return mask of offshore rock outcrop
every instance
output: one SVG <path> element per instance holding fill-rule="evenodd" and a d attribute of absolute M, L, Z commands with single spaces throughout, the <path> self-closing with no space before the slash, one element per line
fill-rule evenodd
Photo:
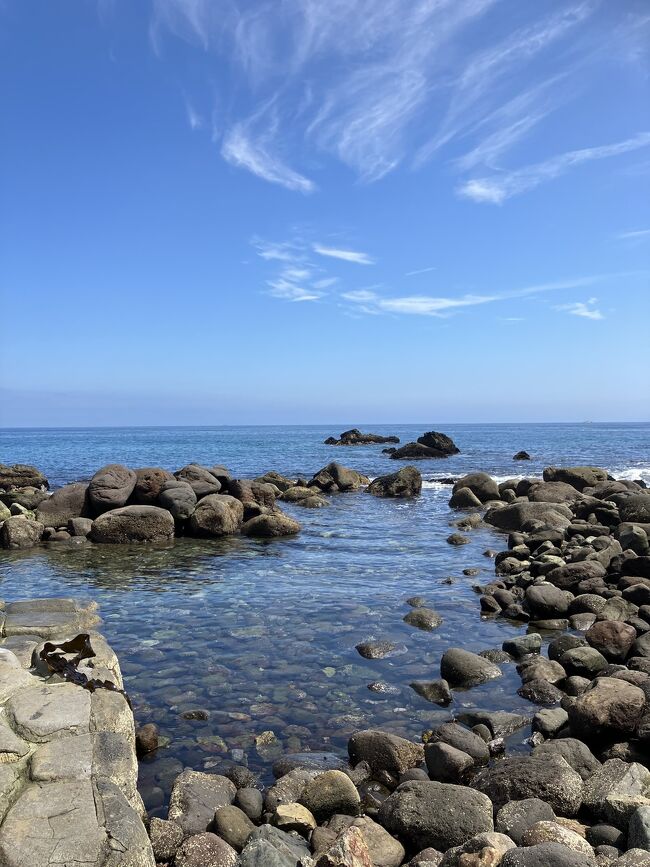
<path fill-rule="evenodd" d="M 399 437 L 393 435 L 385 436 L 372 433 L 363 433 L 358 429 L 351 429 L 340 434 L 340 438 L 328 437 L 323 444 L 340 446 L 353 445 L 377 444 L 392 443 L 400 443 Z"/>

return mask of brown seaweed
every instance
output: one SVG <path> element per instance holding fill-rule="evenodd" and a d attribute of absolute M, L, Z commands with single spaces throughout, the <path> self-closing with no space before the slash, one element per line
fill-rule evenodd
<path fill-rule="evenodd" d="M 97 655 L 92 648 L 89 633 L 82 633 L 69 640 L 58 643 L 46 642 L 40 653 L 40 658 L 45 664 L 49 672 L 60 676 L 67 681 L 93 692 L 100 688 L 117 692 L 123 695 L 131 708 L 131 703 L 128 696 L 124 690 L 117 687 L 112 681 L 95 678 L 90 678 L 78 670 L 78 666 L 85 660 L 93 658 Z M 67 658 L 72 654 L 72 658 Z"/>

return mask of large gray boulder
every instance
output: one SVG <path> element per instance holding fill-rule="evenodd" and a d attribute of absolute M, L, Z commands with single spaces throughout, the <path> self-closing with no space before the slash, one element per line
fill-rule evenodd
<path fill-rule="evenodd" d="M 154 506 L 141 506 L 131 505 L 105 512 L 97 518 L 93 523 L 90 535 L 92 541 L 100 543 L 116 543 L 153 542 L 166 541 L 174 536 L 174 521 L 172 516 L 167 510 Z"/>
<path fill-rule="evenodd" d="M 439 432 L 434 431 L 430 431 L 417 438 L 417 443 L 439 452 L 445 455 L 458 454 L 460 450 L 449 436 Z"/>
<path fill-rule="evenodd" d="M 553 757 L 562 757 L 585 781 L 601 768 L 601 764 L 585 743 L 572 737 L 560 737 L 540 744 L 534 748 L 532 755 L 536 757 L 548 756 Z"/>
<path fill-rule="evenodd" d="M 483 503 L 493 500 L 500 500 L 499 484 L 486 473 L 480 472 L 475 472 L 467 475 L 458 480 L 454 485 L 452 491 L 454 495 L 463 488 L 467 488 Z"/>
<path fill-rule="evenodd" d="M 135 472 L 122 465 L 116 464 L 109 464 L 99 469 L 92 477 L 88 486 L 88 499 L 94 514 L 99 515 L 107 511 L 121 507 L 125 505 L 134 489 L 137 478 Z"/>
<path fill-rule="evenodd" d="M 541 619 L 564 617 L 568 611 L 571 595 L 549 583 L 544 582 L 538 585 L 529 586 L 526 590 L 525 595 L 526 606 L 534 617 Z"/>
<path fill-rule="evenodd" d="M 221 484 L 213 474 L 208 469 L 197 464 L 191 464 L 182 468 L 174 473 L 175 478 L 185 481 L 193 488 L 198 500 L 209 495 L 221 492 Z"/>
<path fill-rule="evenodd" d="M 197 498 L 193 488 L 187 481 L 173 479 L 165 483 L 162 488 L 159 495 L 157 504 L 162 508 L 167 509 L 172 515 L 175 521 L 180 522 L 188 520 L 193 513 L 197 502 Z"/>
<path fill-rule="evenodd" d="M 459 648 L 450 648 L 442 656 L 440 666 L 441 677 L 447 681 L 451 687 L 467 688 L 481 684 L 498 677 L 502 674 L 501 670 L 493 663 L 475 653 Z"/>
<path fill-rule="evenodd" d="M 462 845 L 477 834 L 493 831 L 493 817 L 492 804 L 487 796 L 470 788 L 451 784 L 421 781 L 410 781 L 402 784 L 383 802 L 379 810 L 379 822 L 388 830 L 416 851 L 430 847 L 443 851 Z"/>
<path fill-rule="evenodd" d="M 357 732 L 348 741 L 348 751 L 351 763 L 355 765 L 361 762 L 366 762 L 374 773 L 385 772 L 397 776 L 412 768 L 417 767 L 424 759 L 424 746 L 420 743 L 415 743 L 396 735 L 378 730 L 366 730 Z"/>
<path fill-rule="evenodd" d="M 633 734 L 637 725 L 643 714 L 646 700 L 645 693 L 638 687 L 617 678 L 603 677 L 593 681 L 587 689 L 568 706 L 569 722 L 572 734 L 576 737 L 589 742 L 602 739 L 615 738 L 620 740 Z"/>
<path fill-rule="evenodd" d="M 243 524 L 241 530 L 244 535 L 252 537 L 267 538 L 273 538 L 294 535 L 300 532 L 301 526 L 298 522 L 278 511 L 272 514 L 261 515 L 251 518 Z"/>
<path fill-rule="evenodd" d="M 567 503 L 574 502 L 581 497 L 580 492 L 573 486 L 565 482 L 557 481 L 551 482 L 537 482 L 530 487 L 527 495 L 530 501 L 535 502 L 560 503 Z"/>
<path fill-rule="evenodd" d="M 40 503 L 37 510 L 37 517 L 45 526 L 56 527 L 66 526 L 71 519 L 81 517 L 91 517 L 90 505 L 88 499 L 88 483 L 73 483 L 58 489 L 49 497 Z"/>
<path fill-rule="evenodd" d="M 650 523 L 650 493 L 640 493 L 629 496 L 622 500 L 619 506 L 619 513 L 622 522 L 628 522 L 645 524 Z"/>
<path fill-rule="evenodd" d="M 371 482 L 367 489 L 370 494 L 380 498 L 403 498 L 416 496 L 420 494 L 422 486 L 422 476 L 416 467 L 407 466 L 392 474 L 378 477 Z"/>
<path fill-rule="evenodd" d="M 219 537 L 235 534 L 239 532 L 242 526 L 244 507 L 241 501 L 229 495 L 211 494 L 200 499 L 189 521 L 189 526 L 193 534 L 198 536 Z"/>
<path fill-rule="evenodd" d="M 346 467 L 336 462 L 331 462 L 316 473 L 309 482 L 309 486 L 316 487 L 322 491 L 350 491 L 358 489 L 368 482 L 367 478 L 355 470 Z"/>
<path fill-rule="evenodd" d="M 650 771 L 638 762 L 628 762 L 615 758 L 607 761 L 585 783 L 583 798 L 583 806 L 596 820 L 608 822 L 622 830 L 627 832 L 629 820 L 639 807 L 650 807 Z"/>
<path fill-rule="evenodd" d="M 511 849 L 505 853 L 501 862 L 501 867 L 594 867 L 595 862 L 593 858 L 583 853 L 577 852 L 558 842 L 548 842 L 525 847 Z"/>
<path fill-rule="evenodd" d="M 566 529 L 572 521 L 573 513 L 565 504 L 557 503 L 516 502 L 505 506 L 488 510 L 484 518 L 485 522 L 499 529 L 506 531 L 527 529 L 527 526 L 533 522 L 543 529 Z"/>
<path fill-rule="evenodd" d="M 472 782 L 473 786 L 488 796 L 497 810 L 510 801 L 536 797 L 549 804 L 557 815 L 572 816 L 577 813 L 582 802 L 583 784 L 582 778 L 563 758 L 544 755 L 506 758 L 492 766 L 480 771 Z"/>
<path fill-rule="evenodd" d="M 608 480 L 608 475 L 606 470 L 599 468 L 590 466 L 560 467 L 551 466 L 544 469 L 543 474 L 544 481 L 551 482 L 563 482 L 572 486 L 579 491 L 583 491 L 587 487 L 591 488 Z"/>
<path fill-rule="evenodd" d="M 186 835 L 192 835 L 205 832 L 212 822 L 216 810 L 233 802 L 237 790 L 234 784 L 224 776 L 185 769 L 175 780 L 170 799 L 168 818 L 180 825 Z"/>
<path fill-rule="evenodd" d="M 38 543 L 42 537 L 45 528 L 41 522 L 32 520 L 24 516 L 13 516 L 4 521 L 0 529 L 0 543 L 3 548 L 12 549 L 19 549 L 32 547 Z"/>

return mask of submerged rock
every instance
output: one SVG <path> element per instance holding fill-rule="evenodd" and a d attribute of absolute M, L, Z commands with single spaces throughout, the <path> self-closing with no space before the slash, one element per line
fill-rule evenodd
<path fill-rule="evenodd" d="M 449 682 L 451 687 L 461 687 L 466 688 L 480 684 L 501 676 L 501 670 L 495 665 L 479 655 L 460 648 L 450 648 L 443 654 L 440 665 L 441 677 Z"/>
<path fill-rule="evenodd" d="M 92 541 L 100 543 L 110 543 L 153 542 L 164 541 L 174 537 L 174 521 L 171 514 L 167 510 L 154 506 L 139 506 L 133 505 L 107 511 L 94 520 L 90 534 Z"/>

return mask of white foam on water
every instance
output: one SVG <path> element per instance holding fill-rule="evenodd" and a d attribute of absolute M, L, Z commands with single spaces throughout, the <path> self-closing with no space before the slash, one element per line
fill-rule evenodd
<path fill-rule="evenodd" d="M 638 465 L 630 466 L 620 469 L 613 469 L 608 471 L 612 476 L 618 480 L 626 480 L 633 481 L 639 479 L 643 480 L 646 484 L 650 485 L 650 464 L 646 463 L 639 463 Z"/>

